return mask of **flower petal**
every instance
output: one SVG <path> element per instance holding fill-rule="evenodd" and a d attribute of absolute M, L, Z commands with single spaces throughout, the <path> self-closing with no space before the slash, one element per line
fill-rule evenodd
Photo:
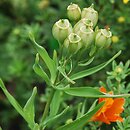
<path fill-rule="evenodd" d="M 100 87 L 100 91 L 106 93 L 106 91 L 105 87 L 101 86 L 103 87 Z"/>
<path fill-rule="evenodd" d="M 100 116 L 96 117 L 95 120 L 95 121 L 99 121 L 103 122 L 107 124 L 110 124 L 109 120 L 107 118 L 104 114 L 105 113 L 101 113 Z"/>
<path fill-rule="evenodd" d="M 125 102 L 125 99 L 123 98 L 117 98 L 115 99 L 114 100 L 114 101 L 112 105 L 106 112 L 108 115 L 116 114 L 120 114 L 124 109 L 123 106 Z"/>

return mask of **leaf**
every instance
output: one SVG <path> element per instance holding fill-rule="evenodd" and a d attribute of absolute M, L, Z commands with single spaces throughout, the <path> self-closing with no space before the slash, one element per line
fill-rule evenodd
<path fill-rule="evenodd" d="M 68 81 L 69 82 L 73 84 L 75 84 L 75 82 L 68 77 L 65 72 L 63 68 L 59 66 L 57 69 L 59 70 L 59 71 Z"/>
<path fill-rule="evenodd" d="M 78 107 L 77 115 L 76 119 L 79 118 L 84 115 L 86 108 L 86 100 L 85 98 L 84 102 L 79 104 Z"/>
<path fill-rule="evenodd" d="M 89 54 L 90 57 L 94 56 L 94 53 L 95 55 L 97 51 L 97 47 L 94 45 L 92 45 L 91 48 L 91 50 Z"/>
<path fill-rule="evenodd" d="M 53 83 L 54 83 L 56 76 L 56 72 L 57 68 L 56 70 L 56 65 L 54 61 L 50 58 L 47 52 L 44 47 L 41 46 L 37 44 L 33 35 L 33 34 L 30 33 L 30 38 L 33 42 L 33 44 L 37 51 L 40 55 L 43 60 L 47 66 L 49 70 L 51 75 L 51 79 Z"/>
<path fill-rule="evenodd" d="M 76 119 L 82 116 L 82 112 L 81 111 L 83 103 L 80 102 L 78 105 L 77 115 Z"/>
<path fill-rule="evenodd" d="M 110 63 L 121 54 L 121 51 L 120 51 L 115 55 L 111 58 L 111 59 L 106 62 L 92 68 L 78 72 L 79 73 L 74 74 L 71 76 L 70 77 L 71 80 L 74 80 L 82 78 L 90 75 L 97 72 L 105 67 Z"/>
<path fill-rule="evenodd" d="M 22 107 L 20 105 L 16 100 L 7 90 L 2 80 L 0 78 L 0 86 L 7 98 L 11 104 L 23 118 L 26 120 L 25 117 Z"/>
<path fill-rule="evenodd" d="M 53 97 L 52 101 L 50 105 L 50 116 L 55 116 L 57 113 L 59 109 L 61 100 L 61 91 L 57 90 L 56 90 Z"/>
<path fill-rule="evenodd" d="M 103 102 L 99 104 L 93 109 L 93 110 L 85 114 L 81 117 L 72 122 L 73 123 L 67 124 L 56 129 L 57 130 L 78 130 L 88 122 L 89 122 L 92 117 L 104 104 L 104 102 Z"/>
<path fill-rule="evenodd" d="M 39 58 L 38 54 L 36 55 L 35 64 L 34 63 L 33 68 L 36 74 L 43 78 L 48 85 L 52 85 L 51 84 L 50 80 L 48 76 L 39 64 Z"/>
<path fill-rule="evenodd" d="M 74 88 L 68 88 L 63 90 L 64 92 L 68 94 L 73 96 L 84 97 L 94 98 L 103 97 L 129 97 L 130 95 L 130 94 L 123 94 L 117 95 L 113 95 L 106 93 L 100 92 L 99 90 L 92 87 L 76 87 Z"/>
<path fill-rule="evenodd" d="M 28 121 L 30 128 L 33 128 L 35 125 L 35 120 L 34 122 L 35 118 L 35 114 L 34 103 L 35 97 L 37 93 L 37 89 L 38 88 L 34 87 L 31 97 L 30 97 L 25 105 L 23 110 L 25 114 L 26 120 Z"/>
<path fill-rule="evenodd" d="M 70 86 L 69 84 L 65 86 L 66 85 L 60 84 L 59 85 L 54 87 L 55 89 L 59 90 L 63 90 L 71 87 Z"/>
<path fill-rule="evenodd" d="M 98 101 L 99 100 L 95 100 L 91 106 L 88 111 L 89 112 L 94 109 Z"/>
<path fill-rule="evenodd" d="M 80 62 L 78 65 L 81 66 L 86 66 L 92 63 L 95 57 L 93 57 L 91 58 L 87 61 L 83 63 Z"/>
<path fill-rule="evenodd" d="M 32 130 L 40 130 L 39 125 L 38 126 L 37 122 Z"/>
<path fill-rule="evenodd" d="M 53 52 L 53 61 L 55 62 L 56 66 L 58 66 L 58 62 L 57 51 L 55 49 Z"/>
<path fill-rule="evenodd" d="M 43 125 L 45 125 L 43 127 L 50 125 L 51 123 L 55 123 L 59 120 L 62 119 L 62 118 L 66 113 L 69 109 L 69 106 L 67 106 L 61 113 L 52 117 L 48 117 L 45 121 Z"/>

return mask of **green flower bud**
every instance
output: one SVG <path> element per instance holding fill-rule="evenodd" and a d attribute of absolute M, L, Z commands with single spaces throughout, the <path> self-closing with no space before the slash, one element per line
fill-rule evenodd
<path fill-rule="evenodd" d="M 93 4 L 88 8 L 83 8 L 81 15 L 81 18 L 85 18 L 91 20 L 93 24 L 94 28 L 96 26 L 98 19 L 98 13 L 95 9 L 94 11 Z"/>
<path fill-rule="evenodd" d="M 67 12 L 68 18 L 72 21 L 78 21 L 80 19 L 81 15 L 81 11 L 80 7 L 76 4 L 70 4 L 67 8 Z"/>
<path fill-rule="evenodd" d="M 90 47 L 92 43 L 94 43 L 95 34 L 93 30 L 90 28 L 88 28 L 84 26 L 83 25 L 77 33 L 81 38 L 81 39 L 83 46 L 86 46 L 84 47 L 89 48 Z"/>
<path fill-rule="evenodd" d="M 67 38 L 70 33 L 72 33 L 73 29 L 72 31 L 72 27 L 70 23 L 67 19 L 62 19 L 58 21 L 57 21 L 54 25 L 52 29 L 52 32 L 55 39 L 58 40 L 59 43 L 62 44 L 63 44 L 64 40 Z"/>
<path fill-rule="evenodd" d="M 82 26 L 84 26 L 88 27 L 93 28 L 93 24 L 91 20 L 85 18 L 81 19 L 76 25 L 75 23 L 74 30 L 75 33 L 79 31 Z"/>
<path fill-rule="evenodd" d="M 68 36 L 69 37 L 65 39 L 64 44 L 65 49 L 66 47 L 67 52 L 71 53 L 72 54 L 77 52 L 82 46 L 81 39 L 77 34 L 73 33 L 72 33 Z"/>
<path fill-rule="evenodd" d="M 98 30 L 98 32 L 96 33 L 95 42 L 96 46 L 100 48 L 109 47 L 111 43 L 111 41 L 112 33 L 108 30 L 110 29 L 102 29 Z"/>

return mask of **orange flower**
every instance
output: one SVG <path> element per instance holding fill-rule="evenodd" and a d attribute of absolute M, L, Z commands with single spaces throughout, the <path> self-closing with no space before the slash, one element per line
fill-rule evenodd
<path fill-rule="evenodd" d="M 92 118 L 93 121 L 99 121 L 103 122 L 107 124 L 111 124 L 109 123 L 118 121 L 122 122 L 124 120 L 122 119 L 124 118 L 120 117 L 120 115 L 123 111 L 124 110 L 123 106 L 125 102 L 125 99 L 123 98 L 115 98 L 117 99 L 109 98 L 99 98 L 99 103 L 102 103 L 100 102 L 105 101 L 104 105 L 103 106 Z M 106 93 L 106 90 L 103 86 L 102 88 L 101 86 L 100 91 Z M 113 94 L 113 92 L 109 92 L 109 94 Z"/>

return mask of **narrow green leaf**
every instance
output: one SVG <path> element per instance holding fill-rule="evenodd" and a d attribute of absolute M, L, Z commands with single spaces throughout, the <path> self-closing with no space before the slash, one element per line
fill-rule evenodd
<path fill-rule="evenodd" d="M 34 87 L 31 97 L 30 97 L 25 105 L 23 110 L 25 114 L 26 119 L 28 122 L 30 127 L 33 128 L 35 125 L 35 120 L 34 122 L 35 118 L 35 112 L 34 103 L 35 97 L 37 93 L 37 89 L 38 88 Z"/>
<path fill-rule="evenodd" d="M 92 111 L 95 107 L 98 101 L 97 99 L 96 99 L 91 106 L 88 111 L 88 112 Z"/>
<path fill-rule="evenodd" d="M 118 121 L 117 120 L 117 124 L 120 130 L 124 130 L 124 127 L 122 123 Z"/>
<path fill-rule="evenodd" d="M 83 103 L 79 103 L 78 106 L 77 115 L 76 119 L 81 117 L 82 116 L 82 112 L 81 111 Z"/>
<path fill-rule="evenodd" d="M 116 95 L 112 95 L 107 93 L 103 93 L 99 91 L 99 90 L 92 87 L 76 87 L 74 88 L 67 88 L 63 90 L 64 92 L 68 94 L 73 96 L 84 97 L 94 98 L 103 97 L 109 97 L 107 98 L 114 97 L 112 98 L 121 97 L 129 97 L 130 95 L 130 94 L 124 94 Z"/>
<path fill-rule="evenodd" d="M 41 46 L 37 44 L 33 35 L 31 34 L 30 33 L 30 38 L 33 42 L 33 44 L 37 51 L 38 52 L 45 63 L 49 70 L 51 75 L 51 79 L 53 83 L 54 83 L 56 76 L 56 66 L 55 62 L 51 59 L 44 47 Z"/>
<path fill-rule="evenodd" d="M 69 109 L 69 106 L 67 107 L 59 114 L 52 117 L 48 117 L 45 121 L 44 123 L 44 127 L 49 125 L 53 123 L 54 124 L 59 120 L 63 118 L 63 117 Z"/>
<path fill-rule="evenodd" d="M 2 80 L 0 78 L 0 86 L 7 98 L 11 104 L 24 119 L 25 119 L 25 116 L 22 108 L 18 102 L 16 100 L 7 90 Z"/>
<path fill-rule="evenodd" d="M 110 63 L 121 54 L 121 51 L 120 51 L 115 55 L 111 58 L 111 59 L 106 62 L 92 68 L 78 72 L 79 73 L 74 74 L 71 76 L 70 77 L 71 80 L 74 80 L 82 78 L 90 75 L 99 71 L 105 67 Z"/>
<path fill-rule="evenodd" d="M 57 67 L 58 65 L 58 61 L 57 52 L 58 51 L 54 50 L 53 55 L 53 60 L 55 63 Z"/>
<path fill-rule="evenodd" d="M 36 74 L 43 78 L 48 85 L 52 85 L 51 84 L 50 80 L 48 76 L 43 69 L 39 64 L 39 58 L 38 54 L 36 55 L 35 64 L 34 63 L 33 68 Z"/>
<path fill-rule="evenodd" d="M 55 116 L 57 113 L 59 109 L 61 100 L 61 91 L 57 90 L 56 90 L 51 103 L 50 106 L 50 116 Z"/>
<path fill-rule="evenodd" d="M 70 86 L 69 84 L 65 86 L 66 85 L 60 84 L 59 85 L 54 87 L 55 89 L 60 90 L 64 90 L 71 87 Z"/>
<path fill-rule="evenodd" d="M 73 84 L 75 84 L 75 82 L 68 77 L 65 72 L 63 68 L 59 66 L 57 69 L 59 70 L 59 71 L 68 81 L 69 82 Z"/>
<path fill-rule="evenodd" d="M 88 122 L 89 122 L 92 117 L 104 104 L 104 102 L 103 102 L 99 104 L 93 109 L 93 110 L 85 114 L 81 117 L 72 122 L 73 123 L 67 124 L 56 129 L 57 130 L 78 130 Z"/>
<path fill-rule="evenodd" d="M 116 130 L 113 126 L 112 130 Z"/>
<path fill-rule="evenodd" d="M 90 58 L 88 61 L 87 61 L 83 63 L 84 62 L 81 62 L 77 65 L 82 66 L 86 66 L 92 63 L 95 57 Z"/>
<path fill-rule="evenodd" d="M 36 123 L 33 129 L 34 130 L 40 130 L 39 125 Z"/>

